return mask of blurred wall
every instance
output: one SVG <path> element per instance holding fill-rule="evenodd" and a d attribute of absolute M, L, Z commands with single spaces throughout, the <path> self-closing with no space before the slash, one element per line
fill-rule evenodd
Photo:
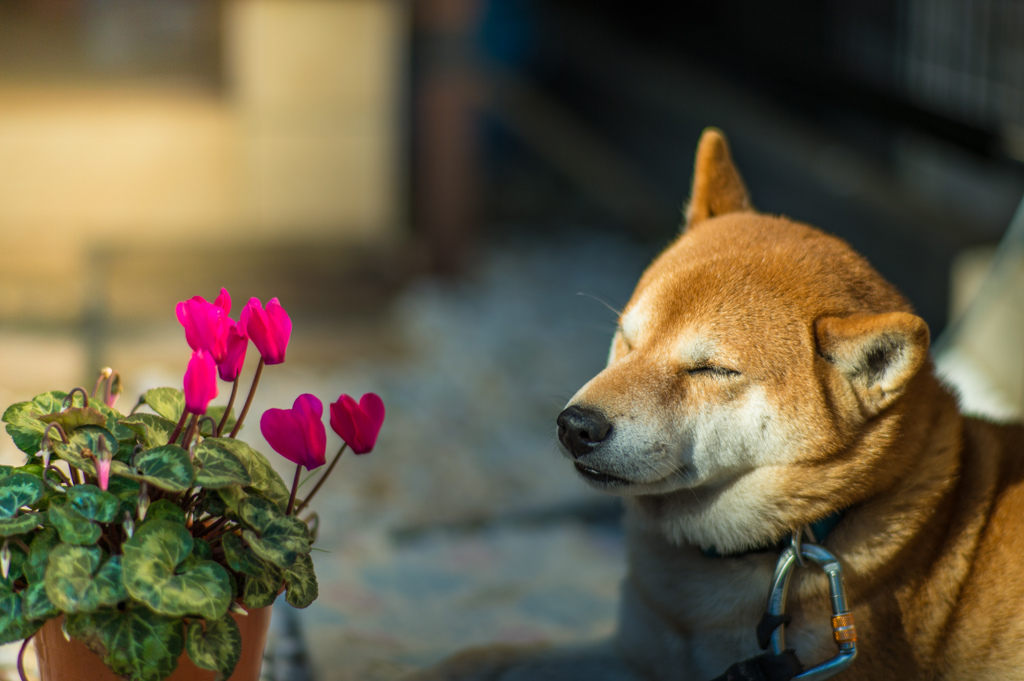
<path fill-rule="evenodd" d="M 223 72 L 220 86 L 185 78 L 75 79 L 6 78 L 0 84 L 0 319 L 76 319 L 81 311 L 88 269 L 83 260 L 100 247 L 158 249 L 195 240 L 204 248 L 226 244 L 391 242 L 404 235 L 399 116 L 407 35 L 407 4 L 399 0 L 228 0 L 218 15 Z"/>

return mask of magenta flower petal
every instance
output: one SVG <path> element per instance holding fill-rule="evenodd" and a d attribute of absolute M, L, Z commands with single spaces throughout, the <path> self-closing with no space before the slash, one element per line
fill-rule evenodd
<path fill-rule="evenodd" d="M 257 298 L 251 298 L 240 314 L 239 323 L 257 348 L 266 365 L 281 364 L 285 359 L 285 355 L 292 328 L 292 321 L 276 297 L 269 300 L 265 310 Z"/>
<path fill-rule="evenodd" d="M 201 349 L 194 351 L 185 373 L 183 383 L 186 406 L 186 412 L 197 414 L 205 413 L 210 402 L 218 395 L 217 380 L 217 365 L 211 354 L 205 351 Z"/>
<path fill-rule="evenodd" d="M 223 357 L 225 351 L 226 337 L 230 321 L 224 310 L 217 305 L 208 302 L 200 296 L 196 296 L 189 300 L 179 302 L 176 307 L 176 315 L 185 330 L 187 343 L 194 350 L 204 350 L 212 355 L 217 362 Z"/>
<path fill-rule="evenodd" d="M 218 372 L 221 379 L 228 382 L 232 382 L 237 379 L 243 367 L 249 340 L 238 324 L 232 323 L 229 327 L 226 342 L 226 349 L 223 359 L 217 363 Z"/>
<path fill-rule="evenodd" d="M 295 401 L 291 409 L 267 409 L 262 416 L 260 425 L 263 436 L 274 450 L 287 459 L 310 470 L 323 465 L 326 461 L 326 431 L 322 421 L 323 409 L 322 401 L 310 394 L 302 394 Z"/>
<path fill-rule="evenodd" d="M 229 315 L 232 304 L 230 295 L 226 288 L 222 288 L 219 294 L 213 304 L 223 310 L 225 316 Z"/>
<path fill-rule="evenodd" d="M 384 403 L 376 393 L 363 394 L 358 404 L 350 395 L 342 394 L 336 402 L 330 405 L 330 423 L 332 428 L 349 446 L 356 455 L 370 452 L 374 447 L 385 416 Z"/>

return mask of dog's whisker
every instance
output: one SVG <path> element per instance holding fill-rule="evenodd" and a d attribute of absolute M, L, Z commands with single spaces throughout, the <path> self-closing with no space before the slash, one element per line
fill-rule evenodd
<path fill-rule="evenodd" d="M 618 308 L 608 301 L 597 295 L 585 292 L 577 292 L 577 296 L 588 297 L 600 303 L 609 310 L 615 314 L 617 318 L 622 315 L 621 308 Z"/>

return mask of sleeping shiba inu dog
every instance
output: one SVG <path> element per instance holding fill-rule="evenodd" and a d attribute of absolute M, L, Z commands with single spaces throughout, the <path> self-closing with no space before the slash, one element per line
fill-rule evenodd
<path fill-rule="evenodd" d="M 936 379 L 928 356 L 929 330 L 904 298 L 844 242 L 803 224 L 754 211 L 720 132 L 707 130 L 700 141 L 684 233 L 647 269 L 620 317 L 606 368 L 581 388 L 558 418 L 558 437 L 567 460 L 589 484 L 625 500 L 629 563 L 617 631 L 609 642 L 571 648 L 490 647 L 464 652 L 418 678 L 459 680 L 704 681 L 761 652 L 754 633 L 763 612 L 781 541 L 827 517 L 835 520 L 821 543 L 844 567 L 847 599 L 855 621 L 859 655 L 841 678 L 853 680 L 1024 679 L 1024 428 L 961 416 L 955 396 Z M 827 578 L 818 569 L 797 569 L 789 587 L 786 643 L 807 667 L 836 655 Z"/>

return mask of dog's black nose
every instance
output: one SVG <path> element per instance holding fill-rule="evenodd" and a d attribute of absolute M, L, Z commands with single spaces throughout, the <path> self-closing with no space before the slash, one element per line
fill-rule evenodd
<path fill-rule="evenodd" d="M 575 406 L 571 406 L 561 412 L 557 418 L 558 434 L 559 439 L 574 458 L 578 458 L 592 451 L 595 446 L 606 438 L 611 429 L 612 425 L 602 413 L 595 409 Z"/>

